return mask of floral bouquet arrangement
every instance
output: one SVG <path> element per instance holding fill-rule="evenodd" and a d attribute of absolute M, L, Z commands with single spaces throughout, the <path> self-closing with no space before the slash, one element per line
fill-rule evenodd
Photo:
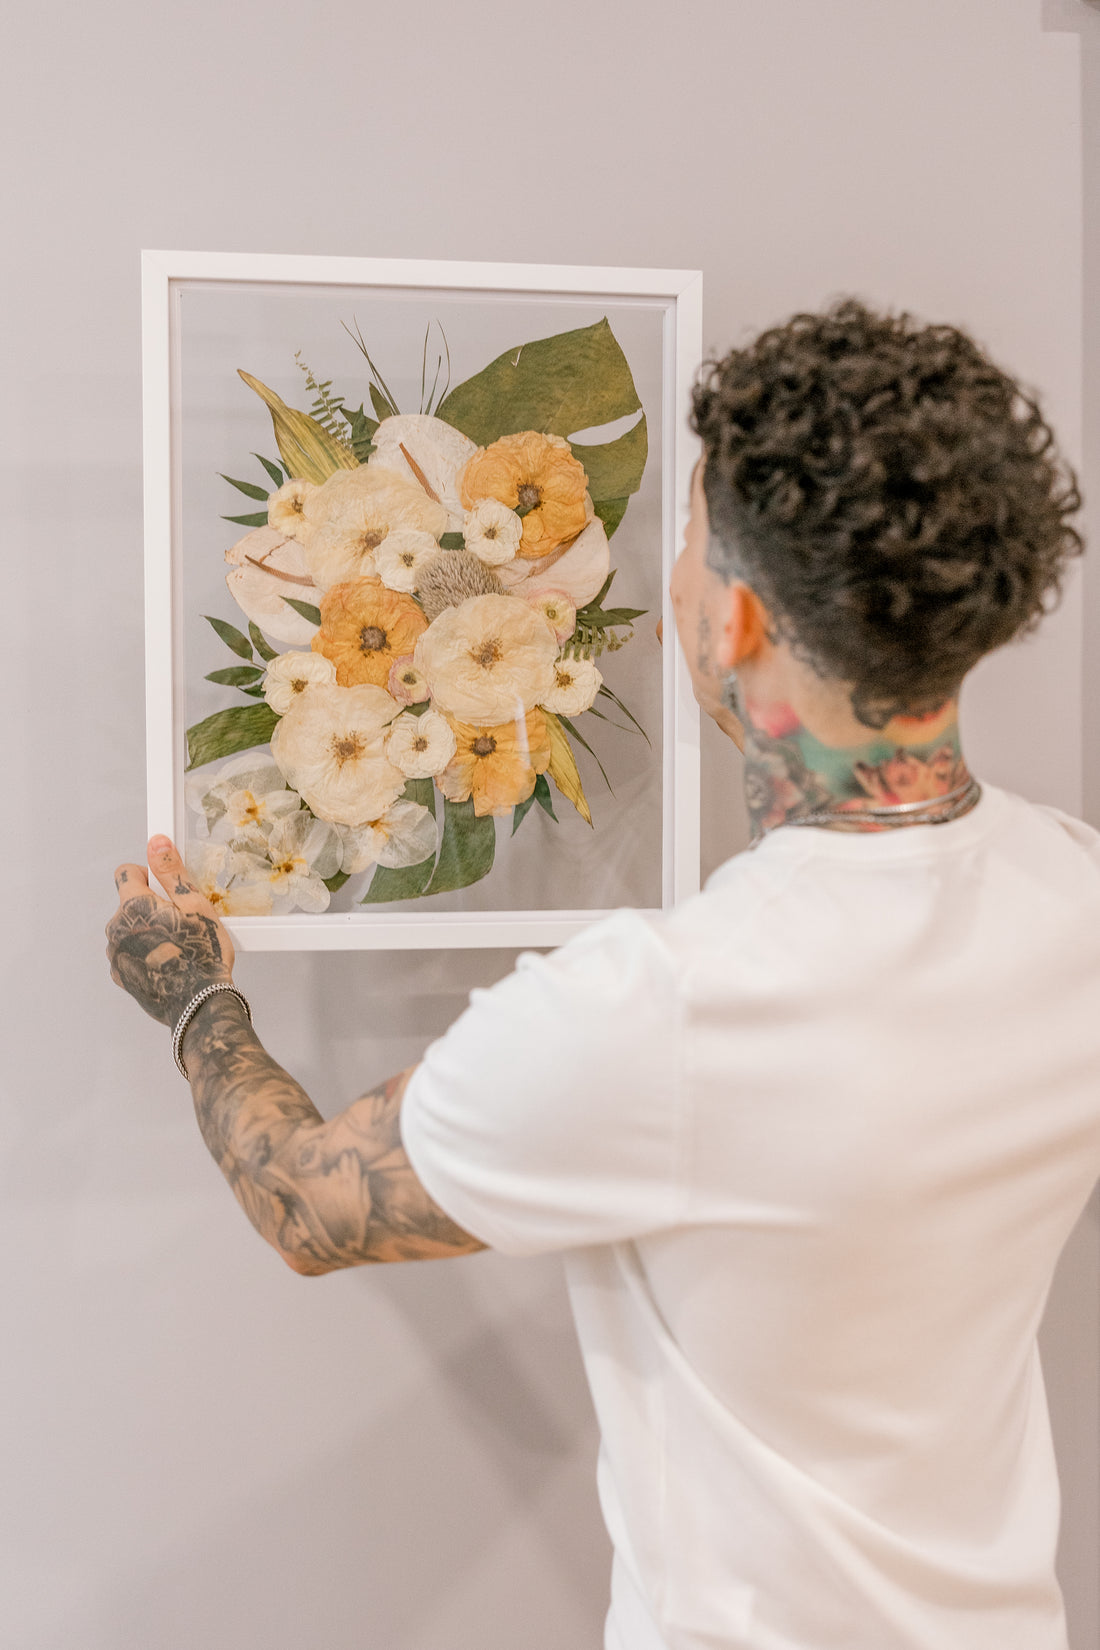
<path fill-rule="evenodd" d="M 511 816 L 513 835 L 535 802 L 556 821 L 551 785 L 592 826 L 573 745 L 595 752 L 576 722 L 584 715 L 610 720 L 609 707 L 645 733 L 601 675 L 596 659 L 623 646 L 642 610 L 604 606 L 612 579 L 609 541 L 640 483 L 647 457 L 646 423 L 626 359 L 605 319 L 593 326 L 522 344 L 435 400 L 444 356 L 425 400 L 428 336 L 425 340 L 420 412 L 400 413 L 357 328 L 352 335 L 368 364 L 371 413 L 350 407 L 303 365 L 312 411 L 293 409 L 255 376 L 239 374 L 269 409 L 281 463 L 256 454 L 270 485 L 222 478 L 264 508 L 226 519 L 249 529 L 226 553 L 228 591 L 247 621 L 247 633 L 217 616 L 206 617 L 238 661 L 206 678 L 245 697 L 188 729 L 188 803 L 200 823 L 187 848 L 188 865 L 209 899 L 226 915 L 323 910 L 348 879 L 370 875 L 352 897 L 369 906 L 467 887 L 490 873 L 499 817 Z M 623 419 L 640 414 L 625 434 L 599 445 L 571 445 L 567 435 Z"/>

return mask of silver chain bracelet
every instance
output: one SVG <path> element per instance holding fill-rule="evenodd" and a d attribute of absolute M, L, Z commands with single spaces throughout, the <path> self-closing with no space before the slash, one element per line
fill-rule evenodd
<path fill-rule="evenodd" d="M 172 1051 L 175 1064 L 184 1079 L 189 1081 L 189 1076 L 182 1057 L 182 1045 L 185 1034 L 202 1005 L 214 995 L 227 992 L 235 996 L 243 1006 L 251 1026 L 253 1022 L 251 1008 L 246 998 L 235 986 L 227 982 L 216 982 L 208 985 L 198 992 L 185 1007 L 177 1023 L 173 1034 Z"/>

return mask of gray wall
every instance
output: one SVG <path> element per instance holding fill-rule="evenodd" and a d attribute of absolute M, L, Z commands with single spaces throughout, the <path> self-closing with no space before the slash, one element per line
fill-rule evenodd
<path fill-rule="evenodd" d="M 1082 279 L 1097 293 L 1097 218 L 1082 219 L 1080 40 L 1097 13 L 1082 0 L 722 0 L 684 5 L 567 0 L 539 9 L 484 0 L 476 12 L 430 0 L 388 6 L 194 3 L 186 9 L 64 3 L 8 20 L 1 360 L 8 382 L 0 456 L 8 580 L 5 852 L 4 1060 L 0 1113 L 4 1253 L 1 1639 L 19 1650 L 474 1650 L 598 1645 L 608 1562 L 591 1483 L 596 1442 L 555 1261 L 511 1264 L 494 1256 L 306 1281 L 290 1275 L 250 1232 L 202 1147 L 162 1035 L 109 985 L 101 951 L 115 862 L 140 853 L 144 828 L 138 251 L 142 246 L 702 267 L 707 344 L 719 347 L 843 290 L 971 326 L 1006 365 L 1042 390 L 1071 457 L 1082 454 L 1082 349 L 1088 345 L 1091 451 L 1097 434 L 1095 296 L 1085 337 Z M 246 956 L 238 970 L 268 1044 L 329 1111 L 411 1059 L 460 1011 L 469 988 L 507 970 L 508 954 Z M 1061 610 L 1033 642 L 984 663 L 966 693 L 970 755 L 980 774 L 1039 799 L 1100 819 L 1100 771 L 1082 761 L 1082 639 L 1100 626 L 1097 584 L 1076 576 Z M 1097 1650 L 1096 1221 L 1090 1210 L 1060 1276 L 1045 1344 L 1067 1490 L 1064 1566 L 1078 1650 Z M 714 736 L 704 746 L 706 868 L 745 841 L 736 756 Z M 1097 151 L 1096 31 L 1085 41 L 1086 119 Z"/>

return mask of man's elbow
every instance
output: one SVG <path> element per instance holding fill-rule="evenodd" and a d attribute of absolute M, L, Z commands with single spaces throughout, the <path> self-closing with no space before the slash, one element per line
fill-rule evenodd
<path fill-rule="evenodd" d="M 288 1267 L 297 1274 L 304 1277 L 314 1277 L 324 1275 L 340 1268 L 338 1266 L 302 1252 L 280 1248 L 278 1252 Z"/>

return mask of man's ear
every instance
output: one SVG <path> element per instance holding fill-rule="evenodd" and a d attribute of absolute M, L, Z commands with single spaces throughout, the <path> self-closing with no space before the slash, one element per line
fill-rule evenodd
<path fill-rule="evenodd" d="M 726 618 L 716 648 L 716 662 L 724 670 L 732 670 L 744 662 L 759 657 L 772 649 L 768 634 L 770 617 L 766 608 L 754 591 L 747 584 L 735 579 L 727 589 Z"/>

